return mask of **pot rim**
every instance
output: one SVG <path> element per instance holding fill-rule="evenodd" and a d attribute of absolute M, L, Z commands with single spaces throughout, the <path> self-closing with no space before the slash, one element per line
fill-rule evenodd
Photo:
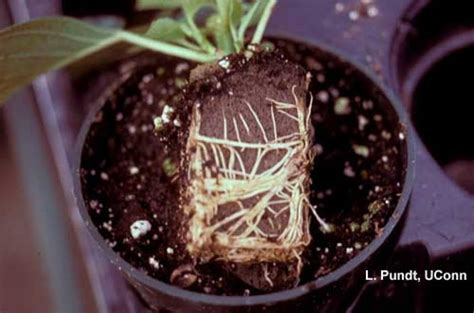
<path fill-rule="evenodd" d="M 414 182 L 415 151 L 413 131 L 406 112 L 399 98 L 368 69 L 346 53 L 321 41 L 292 34 L 277 33 L 266 37 L 290 40 L 297 43 L 301 43 L 318 49 L 352 66 L 376 86 L 383 96 L 385 96 L 396 113 L 399 120 L 406 130 L 406 168 L 402 192 L 395 208 L 384 228 L 383 234 L 375 239 L 354 257 L 333 271 L 312 281 L 288 290 L 275 292 L 262 295 L 244 296 L 228 296 L 210 295 L 182 289 L 149 276 L 133 267 L 111 248 L 100 234 L 91 219 L 84 201 L 82 191 L 80 179 L 80 170 L 82 155 L 82 149 L 89 130 L 94 120 L 96 113 L 102 108 L 103 102 L 99 101 L 86 116 L 76 141 L 73 169 L 74 194 L 77 206 L 89 232 L 113 264 L 142 284 L 173 298 L 178 298 L 198 304 L 233 307 L 238 306 L 250 306 L 270 304 L 296 299 L 315 289 L 320 289 L 337 281 L 357 268 L 381 247 L 390 235 L 400 220 L 406 210 Z"/>

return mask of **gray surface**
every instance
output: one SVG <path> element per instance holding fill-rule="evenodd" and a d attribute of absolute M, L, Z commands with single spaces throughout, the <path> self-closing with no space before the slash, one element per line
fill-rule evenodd
<path fill-rule="evenodd" d="M 354 22 L 349 19 L 348 12 L 336 13 L 335 2 L 345 3 L 346 7 L 355 4 L 356 0 L 335 1 L 331 0 L 281 0 L 270 23 L 270 33 L 296 34 L 300 37 L 316 38 L 352 55 L 358 62 L 364 64 L 380 73 L 380 78 L 388 83 L 391 76 L 389 60 L 392 33 L 399 20 L 402 10 L 412 1 L 408 0 L 378 0 L 379 17 Z M 54 89 L 59 98 L 52 100 L 44 93 L 40 98 L 41 107 L 39 116 L 46 125 L 47 138 L 53 148 L 51 156 L 60 175 L 59 184 L 49 190 L 52 196 L 60 190 L 64 190 L 69 211 L 85 260 L 96 300 L 105 312 L 140 312 L 140 304 L 116 270 L 96 249 L 94 244 L 85 233 L 73 205 L 66 151 L 73 151 L 72 138 L 76 133 L 80 118 L 77 115 L 72 128 L 63 128 L 63 125 L 71 125 L 71 117 L 67 112 L 73 112 L 73 103 L 63 87 L 58 90 L 57 83 L 65 84 L 63 80 L 54 75 L 36 85 L 36 91 Z M 401 244 L 408 244 L 415 241 L 425 242 L 431 252 L 444 253 L 471 244 L 471 238 L 452 235 L 452 227 L 473 233 L 473 225 L 468 222 L 473 220 L 472 199 L 445 176 L 441 169 L 432 159 L 417 137 L 417 158 L 424 166 L 417 169 L 417 177 L 405 230 L 401 239 Z M 59 8 L 46 0 L 39 1 L 29 0 L 33 16 L 43 15 Z M 22 119 L 24 114 L 36 114 L 26 105 L 11 110 L 16 119 Z M 21 151 L 36 154 L 31 147 L 23 147 Z M 25 169 L 32 165 L 31 160 L 24 159 L 23 163 Z M 24 129 L 15 130 L 27 137 Z M 74 290 L 73 284 L 62 291 L 67 294 L 70 286 Z M 44 203 L 49 206 L 55 207 L 55 203 Z M 20 1 L 10 0 L 18 4 Z M 44 166 L 38 163 L 34 166 Z M 431 212 L 428 217 L 427 211 Z"/>
<path fill-rule="evenodd" d="M 45 307 L 36 307 L 33 311 L 64 312 L 93 312 L 97 311 L 95 300 L 90 292 L 90 284 L 78 245 L 76 231 L 72 226 L 68 203 L 60 184 L 61 177 L 54 161 L 51 149 L 51 136 L 45 130 L 53 128 L 54 115 L 47 111 L 49 100 L 46 80 L 42 77 L 34 83 L 32 89 L 28 88 L 18 93 L 9 100 L 3 109 L 14 154 L 20 169 L 21 182 L 34 224 L 35 236 L 43 263 L 46 276 L 44 280 L 31 282 L 27 279 L 21 283 L 26 284 L 33 284 L 42 283 L 44 290 L 50 290 L 51 300 L 45 300 Z M 11 0 L 7 3 L 2 2 L 0 17 L 3 26 L 13 21 L 23 21 L 31 18 L 24 2 Z M 43 14 L 52 6 L 42 6 Z M 22 294 L 24 301 L 28 302 L 28 295 Z M 50 302 L 49 309 L 46 305 Z"/>

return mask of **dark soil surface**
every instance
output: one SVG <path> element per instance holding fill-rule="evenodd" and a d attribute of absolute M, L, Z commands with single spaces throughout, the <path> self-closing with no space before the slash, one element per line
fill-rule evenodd
<path fill-rule="evenodd" d="M 85 143 L 82 157 L 81 176 L 84 197 L 93 221 L 110 246 L 132 265 L 157 279 L 200 292 L 224 295 L 249 295 L 262 293 L 229 273 L 220 264 L 193 265 L 180 242 L 184 240 L 178 236 L 182 221 L 175 213 L 178 209 L 180 160 L 179 154 L 183 141 L 181 129 L 189 117 L 189 107 L 176 105 L 177 90 L 183 87 L 193 64 L 169 58 L 141 56 L 140 66 L 123 75 L 124 81 L 117 90 L 109 95 L 91 128 Z M 310 89 L 315 99 L 312 115 L 316 155 L 313 173 L 312 200 L 323 218 L 334 226 L 334 232 L 325 235 L 318 229 L 316 221 L 312 221 L 312 242 L 304 254 L 305 266 L 299 283 L 304 283 L 333 270 L 349 260 L 381 233 L 396 204 L 401 191 L 405 165 L 404 154 L 404 133 L 396 118 L 395 114 L 382 97 L 374 93 L 368 82 L 335 59 L 326 60 L 318 51 L 285 42 L 276 42 L 292 58 L 314 74 Z M 169 120 L 161 135 L 154 132 L 153 118 L 165 115 Z M 132 59 L 125 66 L 135 63 Z"/>

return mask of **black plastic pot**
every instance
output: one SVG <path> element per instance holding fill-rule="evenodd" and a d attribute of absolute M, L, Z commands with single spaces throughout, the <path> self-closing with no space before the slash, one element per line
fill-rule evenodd
<path fill-rule="evenodd" d="M 407 106 L 418 134 L 430 153 L 451 179 L 467 192 L 474 194 L 474 184 L 469 174 L 473 166 L 474 146 L 466 143 L 474 130 L 469 113 L 470 107 L 467 100 L 471 94 L 471 85 L 465 77 L 470 75 L 474 67 L 472 60 L 474 48 L 474 20 L 469 12 L 473 4 L 462 2 L 452 5 L 442 1 L 414 2 L 404 13 L 404 22 L 396 31 L 393 39 L 390 59 L 392 70 L 392 82 Z"/>
<path fill-rule="evenodd" d="M 83 125 L 77 142 L 76 159 L 74 163 L 74 181 L 77 203 L 83 218 L 92 236 L 104 253 L 120 270 L 125 277 L 135 288 L 152 309 L 165 309 L 175 312 L 286 312 L 290 311 L 299 312 L 338 312 L 349 306 L 361 286 L 365 281 L 365 270 L 370 269 L 376 264 L 384 263 L 393 250 L 403 223 L 402 221 L 409 199 L 414 177 L 414 151 L 412 134 L 405 111 L 396 97 L 392 93 L 379 83 L 376 78 L 348 56 L 322 44 L 314 42 L 310 45 L 316 47 L 316 57 L 342 67 L 350 69 L 352 74 L 361 82 L 360 86 L 370 92 L 386 110 L 391 119 L 401 124 L 406 136 L 405 147 L 402 148 L 406 167 L 404 178 L 403 191 L 390 219 L 385 226 L 383 233 L 352 259 L 334 271 L 313 281 L 289 290 L 263 295 L 245 297 L 241 296 L 218 296 L 202 294 L 181 289 L 154 279 L 137 270 L 116 254 L 106 243 L 92 222 L 83 198 L 79 174 L 83 144 L 96 114 L 101 108 L 103 103 L 97 103 L 89 113 Z M 350 64 L 345 60 L 351 60 Z"/>

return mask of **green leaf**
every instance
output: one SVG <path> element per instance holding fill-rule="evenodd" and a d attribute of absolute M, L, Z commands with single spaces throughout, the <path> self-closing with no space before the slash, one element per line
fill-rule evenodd
<path fill-rule="evenodd" d="M 119 35 L 119 39 L 132 44 L 158 52 L 177 57 L 187 59 L 192 61 L 204 63 L 209 62 L 213 62 L 217 60 L 217 56 L 212 53 L 202 53 L 198 51 L 193 51 L 187 48 L 164 42 L 157 41 L 140 35 L 125 31 L 121 31 L 117 34 Z"/>
<path fill-rule="evenodd" d="M 115 49 L 117 56 L 125 55 L 128 48 L 118 43 L 126 43 L 165 54 L 198 62 L 213 62 L 224 55 L 242 50 L 245 31 L 251 25 L 258 25 L 251 42 L 260 43 L 273 8 L 277 0 L 259 0 L 250 6 L 242 0 L 138 0 L 138 7 L 149 8 L 183 9 L 184 19 L 179 22 L 168 18 L 160 19 L 152 24 L 145 35 L 121 30 L 115 30 L 97 27 L 67 17 L 38 19 L 27 23 L 10 27 L 0 31 L 0 103 L 4 101 L 13 91 L 29 83 L 37 76 L 50 70 L 58 69 L 69 65 L 111 47 Z M 199 28 L 196 22 L 196 18 L 201 10 L 210 7 L 216 12 L 207 19 L 207 28 Z M 219 54 L 206 37 L 213 36 L 219 48 Z"/>
<path fill-rule="evenodd" d="M 162 18 L 154 21 L 151 25 L 145 35 L 150 38 L 157 40 L 167 41 L 174 42 L 179 41 L 186 38 L 186 35 L 181 26 L 181 23 L 176 20 L 169 18 Z"/>
<path fill-rule="evenodd" d="M 213 36 L 215 42 L 218 48 L 218 51 L 221 57 L 222 56 L 229 54 L 233 52 L 233 42 L 231 37 L 229 33 L 226 29 L 221 16 L 218 12 L 208 18 L 206 25 L 207 33 Z"/>
<path fill-rule="evenodd" d="M 221 22 L 220 29 L 221 35 L 224 46 L 218 47 L 222 50 L 227 54 L 235 52 L 240 50 L 241 45 L 239 42 L 237 35 L 237 28 L 240 21 L 242 17 L 243 11 L 242 2 L 239 0 L 217 0 L 218 12 L 221 18 L 220 20 Z"/>
<path fill-rule="evenodd" d="M 182 6 L 185 13 L 185 14 L 191 16 L 194 20 L 194 18 L 199 11 L 207 7 L 214 8 L 215 6 L 215 0 L 183 0 Z"/>
<path fill-rule="evenodd" d="M 262 16 L 264 12 L 266 4 L 266 2 L 264 1 L 258 0 L 253 3 L 252 3 L 250 7 L 243 17 L 240 26 L 238 30 L 238 37 L 241 42 L 244 42 L 245 38 L 245 34 L 248 28 L 256 25 Z"/>
<path fill-rule="evenodd" d="M 159 40 L 167 42 L 171 42 L 193 50 L 200 51 L 201 49 L 199 46 L 189 41 L 187 37 L 193 34 L 192 33 L 184 22 L 180 21 L 169 18 L 161 18 L 153 22 L 145 34 L 148 37 L 155 40 Z"/>
<path fill-rule="evenodd" d="M 135 6 L 136 10 L 158 10 L 156 9 L 165 10 L 176 9 L 181 8 L 183 4 L 186 0 L 137 0 Z"/>
<path fill-rule="evenodd" d="M 47 18 L 35 20 L 22 24 L 13 26 L 0 31 L 0 103 L 4 102 L 9 95 L 17 89 L 29 83 L 37 76 L 48 71 L 64 67 L 121 42 L 131 43 L 140 47 L 198 62 L 212 62 L 216 60 L 216 56 L 197 52 L 189 49 L 151 39 L 134 33 L 118 30 L 105 29 L 93 26 L 71 18 L 60 17 L 58 18 Z"/>
<path fill-rule="evenodd" d="M 186 40 L 179 34 L 179 40 L 173 41 L 193 50 L 200 51 L 210 54 L 216 54 L 216 49 L 208 39 L 213 38 L 214 42 L 217 46 L 219 56 L 227 55 L 232 53 L 242 51 L 244 44 L 245 34 L 249 27 L 257 25 L 255 33 L 252 42 L 259 43 L 262 37 L 272 10 L 277 0 L 257 0 L 253 2 L 241 0 L 181 0 L 182 9 L 184 13 L 185 23 L 181 23 L 181 31 L 185 34 Z M 205 22 L 205 27 L 200 27 L 196 21 L 197 18 L 202 16 L 200 12 L 208 7 L 216 11 L 210 15 L 208 10 Z M 176 25 L 173 25 L 173 32 L 179 33 Z"/>
<path fill-rule="evenodd" d="M 256 29 L 251 42 L 255 44 L 256 44 L 260 43 L 262 39 L 267 25 L 272 13 L 273 9 L 275 6 L 277 2 L 277 0 L 256 0 L 258 1 L 262 1 L 265 5 L 263 9 L 263 12 L 260 17 L 258 21 Z"/>
<path fill-rule="evenodd" d="M 0 103 L 4 102 L 11 93 L 18 88 L 29 83 L 37 76 L 47 71 L 65 66 L 116 42 L 118 38 L 116 31 L 94 27 L 70 18 L 46 18 L 15 26 L 0 31 Z"/>
<path fill-rule="evenodd" d="M 215 8 L 215 0 L 184 0 L 183 8 L 185 17 L 187 22 L 187 29 L 190 33 L 189 36 L 193 38 L 200 47 L 205 51 L 209 53 L 215 53 L 215 49 L 212 45 L 207 39 L 204 33 L 198 27 L 195 22 L 195 18 L 198 12 L 207 7 L 210 8 Z"/>
<path fill-rule="evenodd" d="M 238 31 L 237 31 L 242 18 L 243 17 L 244 9 L 240 0 L 239 0 L 230 1 L 229 21 L 229 25 L 231 33 L 235 43 L 237 43 L 237 47 L 236 51 L 238 51 L 239 42 L 238 35 Z"/>
<path fill-rule="evenodd" d="M 252 7 L 255 6 L 257 7 L 256 10 L 255 14 L 251 17 L 250 21 L 250 25 L 254 26 L 258 24 L 264 13 L 265 9 L 271 0 L 255 0 L 252 4 L 251 2 Z M 250 8 L 249 11 L 250 13 L 250 10 L 253 8 Z"/>

